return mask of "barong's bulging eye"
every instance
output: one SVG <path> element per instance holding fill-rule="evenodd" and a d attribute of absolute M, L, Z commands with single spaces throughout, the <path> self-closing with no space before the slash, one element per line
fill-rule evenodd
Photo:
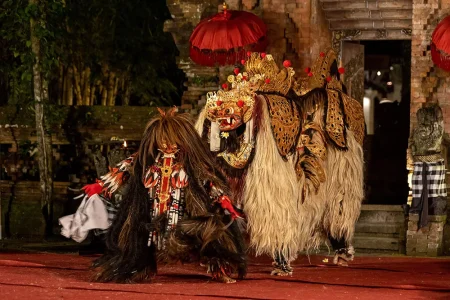
<path fill-rule="evenodd" d="M 225 108 L 225 113 L 228 114 L 233 114 L 234 113 L 234 109 L 232 108 L 227 108 L 226 110 Z"/>

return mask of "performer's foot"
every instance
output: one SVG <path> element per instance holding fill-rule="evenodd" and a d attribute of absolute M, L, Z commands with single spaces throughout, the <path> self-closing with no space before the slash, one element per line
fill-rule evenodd
<path fill-rule="evenodd" d="M 273 269 L 271 273 L 272 276 L 292 276 L 293 274 L 293 269 L 290 265 L 286 263 L 282 264 L 276 263 L 278 262 L 274 262 L 272 263 Z"/>
<path fill-rule="evenodd" d="M 345 260 L 339 257 L 338 258 L 337 263 L 335 263 L 339 266 L 348 267 L 348 262 Z"/>
<path fill-rule="evenodd" d="M 237 281 L 230 277 L 231 273 L 231 271 L 230 266 L 226 263 L 221 263 L 221 261 L 217 259 L 211 259 L 207 265 L 208 269 L 208 273 L 210 273 L 212 277 L 212 279 L 218 282 L 225 283 L 234 283 Z"/>
<path fill-rule="evenodd" d="M 354 248 L 351 246 L 347 248 L 342 248 L 338 250 L 335 251 L 335 256 L 333 260 L 333 262 L 335 265 L 347 267 L 348 266 L 348 262 L 353 260 L 355 251 L 354 252 Z"/>
<path fill-rule="evenodd" d="M 213 276 L 213 280 L 218 281 L 216 282 L 227 283 L 235 283 L 236 281 L 236 280 L 231 278 L 225 274 L 221 273 L 223 274 L 218 274 L 217 276 Z"/>

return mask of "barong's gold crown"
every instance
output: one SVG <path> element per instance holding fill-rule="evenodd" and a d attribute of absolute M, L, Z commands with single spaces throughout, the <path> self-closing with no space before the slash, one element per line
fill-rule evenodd
<path fill-rule="evenodd" d="M 323 87 L 325 83 L 330 76 L 331 65 L 332 65 L 334 61 L 337 61 L 337 56 L 333 49 L 328 49 L 327 52 L 321 52 L 319 56 L 316 60 L 311 69 L 311 73 L 314 75 L 310 77 L 309 86 L 311 89 Z"/>
<path fill-rule="evenodd" d="M 327 87 L 325 88 L 331 89 L 342 90 L 342 83 L 335 76 L 331 76 L 331 67 L 334 61 L 338 62 L 337 61 L 337 56 L 334 50 L 330 48 L 325 52 L 321 52 L 319 56 L 315 61 L 312 68 L 306 68 L 305 71 L 308 75 L 308 79 L 301 82 L 300 84 L 296 82 L 293 87 L 295 92 L 299 95 L 303 95 L 314 89 Z M 345 70 L 343 68 L 339 68 L 339 73 L 343 74 Z"/>
<path fill-rule="evenodd" d="M 258 92 L 267 93 L 273 92 L 274 93 L 286 95 L 289 91 L 294 80 L 295 71 L 290 66 L 290 62 L 286 61 L 282 64 L 286 67 L 280 70 L 273 58 L 271 54 L 259 53 L 250 53 L 248 60 L 245 63 L 245 72 L 240 72 L 239 68 L 235 69 L 235 75 L 230 75 L 227 79 L 228 83 L 222 85 L 223 89 L 216 92 L 209 92 L 207 95 L 207 101 L 206 108 L 208 112 L 219 108 L 223 105 L 229 105 L 233 102 L 240 107 L 244 106 L 248 107 L 242 121 L 247 122 L 251 117 L 254 104 L 254 98 Z M 212 114 L 208 114 L 208 117 L 212 122 L 214 118 Z"/>

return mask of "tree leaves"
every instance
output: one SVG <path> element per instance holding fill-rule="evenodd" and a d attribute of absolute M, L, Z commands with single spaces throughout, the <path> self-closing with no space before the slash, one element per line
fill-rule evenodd
<path fill-rule="evenodd" d="M 60 65 L 68 66 L 75 63 L 92 69 L 91 82 L 101 77 L 102 66 L 108 65 L 110 70 L 118 74 L 129 73 L 132 97 L 137 98 L 141 105 L 169 105 L 178 104 L 182 88 L 183 74 L 177 67 L 175 60 L 177 50 L 171 36 L 163 32 L 164 22 L 171 16 L 164 0 L 89 0 L 41 0 L 38 5 L 29 5 L 27 0 L 3 0 L 0 9 L 0 59 L 0 80 L 8 82 L 13 93 L 9 93 L 8 100 L 13 103 L 30 100 L 31 67 L 35 58 L 31 52 L 30 30 L 29 26 L 31 17 L 38 17 L 44 22 L 38 22 L 35 31 L 41 42 L 41 71 L 50 82 L 58 80 Z M 50 93 L 50 102 L 56 103 L 54 93 Z"/>

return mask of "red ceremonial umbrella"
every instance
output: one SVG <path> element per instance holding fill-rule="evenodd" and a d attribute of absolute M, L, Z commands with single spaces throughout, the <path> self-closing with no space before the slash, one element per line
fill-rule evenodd
<path fill-rule="evenodd" d="M 434 31 L 432 37 L 431 50 L 432 60 L 438 67 L 447 71 L 450 71 L 450 16 L 445 17 L 437 26 Z"/>
<path fill-rule="evenodd" d="M 224 11 L 201 21 L 194 30 L 190 38 L 190 57 L 197 64 L 209 66 L 234 64 L 246 58 L 247 51 L 259 52 L 263 52 L 267 46 L 267 29 L 262 20 L 252 13 L 240 11 L 227 10 L 224 4 Z"/>

